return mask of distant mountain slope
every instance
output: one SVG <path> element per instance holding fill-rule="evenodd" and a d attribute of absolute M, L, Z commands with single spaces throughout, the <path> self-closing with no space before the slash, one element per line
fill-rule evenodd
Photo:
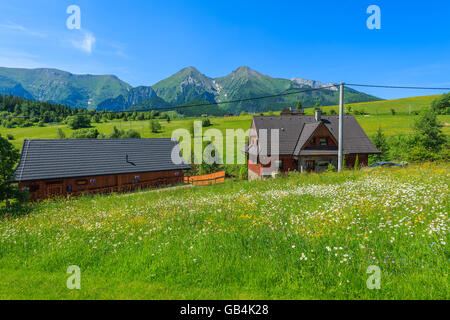
<path fill-rule="evenodd" d="M 143 101 L 150 100 L 161 103 L 166 106 L 167 104 L 164 100 L 158 97 L 155 91 L 152 87 L 139 86 L 135 88 L 130 89 L 126 95 L 122 94 L 115 98 L 109 99 L 102 102 L 97 106 L 97 110 L 124 111 L 129 109 L 133 106 L 140 105 Z"/>
<path fill-rule="evenodd" d="M 29 92 L 25 90 L 21 84 L 9 78 L 2 76 L 0 76 L 0 94 L 6 95 L 10 94 L 27 99 L 33 99 L 33 96 Z"/>
<path fill-rule="evenodd" d="M 93 109 L 101 102 L 111 98 L 115 98 L 121 94 L 126 95 L 131 88 L 131 86 L 112 75 L 77 75 L 67 72 L 55 69 L 30 69 L 4 68 L 0 67 L 0 76 L 3 81 L 15 82 L 21 85 L 25 91 L 21 96 L 28 99 L 27 93 L 31 95 L 33 99 L 41 101 L 48 101 L 77 107 Z M 0 80 L 0 91 L 7 93 L 7 88 L 2 85 Z M 15 94 L 12 90 L 11 93 Z"/>
<path fill-rule="evenodd" d="M 185 68 L 152 86 L 142 86 L 134 88 L 113 75 L 75 75 L 67 72 L 54 69 L 26 69 L 0 68 L 0 93 L 17 95 L 29 99 L 54 102 L 71 106 L 91 109 L 116 111 L 152 109 L 189 104 L 195 101 L 220 102 L 287 93 L 304 89 L 324 87 L 323 83 L 317 81 L 297 78 L 291 80 L 271 77 L 260 73 L 246 66 L 241 66 L 225 77 L 211 78 L 203 74 L 194 67 Z M 297 101 L 301 100 L 304 107 L 310 107 L 318 103 L 324 106 L 338 104 L 338 93 L 336 89 L 323 89 L 323 90 L 307 92 L 266 99 L 261 99 L 236 103 L 226 103 L 219 105 L 224 112 L 238 113 L 242 111 L 255 112 L 273 111 L 288 107 L 295 107 Z M 345 102 L 351 103 L 381 100 L 379 98 L 354 90 L 346 88 Z"/>

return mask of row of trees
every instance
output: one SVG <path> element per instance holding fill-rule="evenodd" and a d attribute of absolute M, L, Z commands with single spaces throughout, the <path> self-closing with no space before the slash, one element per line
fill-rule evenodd
<path fill-rule="evenodd" d="M 73 132 L 69 139 L 140 139 L 141 137 L 140 133 L 133 129 L 127 130 L 121 130 L 114 126 L 112 134 L 104 134 L 99 132 L 96 128 L 82 129 L 77 130 Z M 61 128 L 58 128 L 57 135 L 57 139 L 67 139 L 66 135 Z"/>

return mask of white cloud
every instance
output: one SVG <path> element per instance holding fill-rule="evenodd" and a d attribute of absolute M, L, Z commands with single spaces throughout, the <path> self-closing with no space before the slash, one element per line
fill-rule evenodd
<path fill-rule="evenodd" d="M 46 35 L 42 33 L 31 30 L 21 25 L 9 22 L 10 23 L 4 24 L 0 24 L 0 29 L 3 29 L 9 31 L 16 31 L 30 36 L 43 38 L 47 36 Z"/>
<path fill-rule="evenodd" d="M 96 39 L 94 35 L 90 32 L 86 30 L 80 30 L 81 34 L 80 38 L 71 40 L 72 45 L 77 49 L 87 53 L 91 54 L 95 45 L 96 41 Z"/>

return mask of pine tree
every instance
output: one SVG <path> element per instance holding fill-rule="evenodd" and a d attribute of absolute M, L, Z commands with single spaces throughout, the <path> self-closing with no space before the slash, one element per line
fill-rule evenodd
<path fill-rule="evenodd" d="M 442 125 L 439 124 L 437 118 L 436 113 L 430 110 L 427 110 L 422 112 L 419 118 L 415 122 L 413 127 L 416 132 L 419 141 L 428 151 L 435 152 L 439 152 L 446 141 L 445 137 L 442 132 Z"/>
<path fill-rule="evenodd" d="M 375 155 L 374 158 L 378 161 L 385 160 L 387 159 L 390 148 L 388 144 L 385 136 L 381 128 L 382 127 L 379 127 L 376 134 L 373 138 L 373 143 L 377 149 L 378 150 L 383 153 L 380 155 Z"/>
<path fill-rule="evenodd" d="M 63 140 L 61 139 L 66 139 L 66 135 L 65 134 L 61 128 L 58 128 L 57 135 L 57 139 Z"/>
<path fill-rule="evenodd" d="M 359 159 L 359 155 L 357 155 L 355 160 L 354 167 L 355 170 L 358 170 L 360 166 Z"/>

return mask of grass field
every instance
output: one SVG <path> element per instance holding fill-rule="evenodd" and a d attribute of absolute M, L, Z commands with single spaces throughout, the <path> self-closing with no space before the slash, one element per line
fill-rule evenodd
<path fill-rule="evenodd" d="M 309 299 L 450 299 L 448 274 L 450 257 L 448 226 L 450 169 L 444 165 L 424 165 L 389 171 L 368 171 L 303 175 L 297 174 L 285 179 L 251 182 L 227 183 L 222 185 L 120 195 L 85 197 L 72 200 L 55 200 L 29 206 L 19 212 L 0 218 L 0 299 Z M 81 290 L 66 289 L 67 269 L 70 264 L 81 268 Z M 366 271 L 371 264 L 381 267 L 381 290 L 369 290 L 365 284 L 369 276 Z"/>
<path fill-rule="evenodd" d="M 372 102 L 352 104 L 346 105 L 347 109 L 350 105 L 353 110 L 366 111 L 369 115 L 356 117 L 367 134 L 372 137 L 380 126 L 386 135 L 409 134 L 413 133 L 412 125 L 417 116 L 413 114 L 409 115 L 409 105 L 412 111 L 419 111 L 431 105 L 432 101 L 436 99 L 438 95 L 435 96 L 427 96 Z M 159 121 L 163 127 L 162 133 L 152 133 L 149 128 L 149 121 L 114 121 L 106 123 L 93 124 L 93 127 L 97 128 L 100 133 L 109 134 L 113 132 L 114 125 L 120 129 L 133 129 L 139 132 L 143 138 L 170 137 L 174 130 L 180 128 L 188 128 L 193 120 L 199 119 L 188 119 L 174 120 L 169 123 L 165 121 Z M 20 128 L 13 128 L 9 129 L 0 127 L 0 135 L 12 134 L 16 138 L 12 142 L 16 148 L 21 149 L 24 139 L 57 139 L 57 128 L 61 128 L 68 138 L 72 135 L 73 131 L 64 125 L 55 125 L 55 126 Z M 220 130 L 225 137 L 225 129 L 238 129 L 249 130 L 252 117 L 251 115 L 240 116 L 227 118 L 225 117 L 215 117 L 211 118 L 212 124 L 211 128 Z M 450 136 L 450 115 L 438 116 L 440 122 L 447 125 L 443 127 L 443 133 Z M 332 109 L 338 111 L 338 106 L 323 107 L 324 112 L 328 112 Z M 306 114 L 313 114 L 313 108 L 305 110 Z M 397 115 L 391 115 L 391 109 L 396 109 Z M 274 112 L 275 116 L 280 112 Z"/>
<path fill-rule="evenodd" d="M 441 95 L 431 95 L 429 96 L 423 96 L 390 100 L 370 102 L 347 104 L 344 106 L 347 108 L 351 107 L 353 111 L 364 111 L 372 115 L 391 115 L 391 109 L 395 110 L 397 114 L 405 115 L 409 115 L 409 112 L 419 112 L 425 108 L 429 108 L 434 100 Z M 332 109 L 338 112 L 338 106 L 328 106 L 322 108 L 326 112 Z M 311 109 L 306 112 L 312 114 L 313 110 Z"/>

